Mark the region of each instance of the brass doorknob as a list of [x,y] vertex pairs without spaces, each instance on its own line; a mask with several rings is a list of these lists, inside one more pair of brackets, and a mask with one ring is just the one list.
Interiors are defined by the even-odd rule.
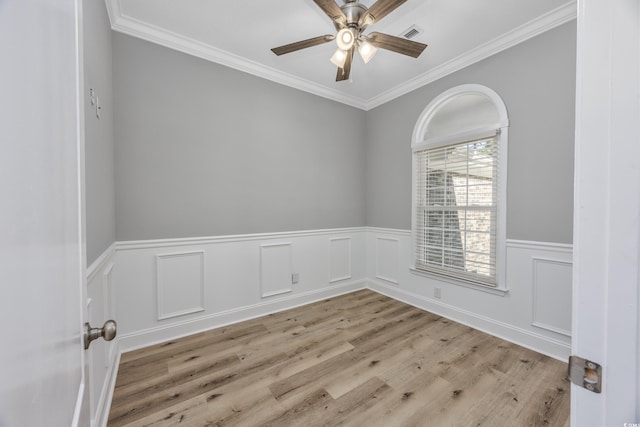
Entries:
[[84,338],[84,346],[85,350],[89,348],[89,346],[92,341],[101,337],[105,339],[105,341],[110,341],[114,339],[116,335],[117,331],[117,323],[113,320],[107,320],[101,328],[92,328],[89,323],[85,323]]

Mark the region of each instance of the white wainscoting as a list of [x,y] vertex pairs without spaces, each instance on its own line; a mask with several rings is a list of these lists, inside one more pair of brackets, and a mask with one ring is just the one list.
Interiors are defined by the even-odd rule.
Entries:
[[457,284],[453,281],[440,279],[435,276],[422,275],[411,271],[411,233],[407,230],[368,228],[367,239],[367,267],[368,287],[386,295],[470,326],[561,360],[566,360],[570,353],[571,283],[572,246],[549,243],[507,240],[506,269],[507,292],[498,292],[494,289],[469,285]]
[[399,241],[397,238],[376,236],[375,259],[375,278],[398,285],[399,281],[400,262],[399,253]]
[[546,244],[511,240],[508,245],[511,261],[510,266],[512,271],[508,272],[513,280],[522,281],[528,280],[531,284],[531,325],[540,330],[544,330],[569,337],[571,336],[572,286],[572,250],[571,245]]
[[292,242],[274,243],[260,245],[260,275],[261,297],[266,298],[292,292],[292,277],[293,273],[292,262]]
[[349,237],[330,238],[329,245],[329,261],[330,259],[329,269],[330,275],[329,282],[333,283],[351,279],[352,275],[351,270],[352,255],[351,238]]
[[[109,342],[102,340],[95,340],[86,352],[89,362],[90,407],[92,426],[106,426],[116,377],[120,354],[117,340]],[[87,268],[88,321],[94,327],[101,327],[106,320],[115,318],[115,309],[114,305],[115,291],[113,273],[116,260],[116,254],[115,245],[112,245],[94,262]]]
[[571,306],[560,309],[553,303],[548,301],[571,301],[572,289],[572,262],[534,257],[533,286],[533,321],[531,325],[544,329],[562,334],[571,337]]
[[[507,240],[507,292],[461,284],[411,272],[411,232],[404,229],[357,228],[202,238],[173,239],[116,243],[88,268],[87,282],[91,324],[100,325],[110,317],[118,321],[118,336],[114,342],[95,341],[88,355],[91,359],[92,417],[94,426],[106,426],[120,353],[343,294],[367,288],[564,361],[570,353],[572,245]],[[292,274],[298,275],[298,283],[292,283]],[[184,300],[180,293],[186,289],[188,294]]]
[[[120,348],[125,351],[304,304],[365,287],[565,361],[570,349],[571,277],[571,245],[507,240],[507,292],[457,283],[432,276],[424,276],[411,271],[411,233],[407,230],[371,228],[329,230],[116,243],[118,258],[114,279],[120,342]],[[189,278],[190,300],[180,302],[180,307],[164,308],[171,316],[158,316],[159,292],[166,297],[180,294],[185,277]],[[170,279],[157,286],[156,276],[165,273],[156,266],[159,259],[172,260],[176,254],[191,254],[194,262],[171,264]],[[298,283],[293,284],[292,275],[298,277]]]
[[157,320],[163,320],[198,312],[204,311],[204,289],[205,271],[204,250],[160,254],[156,255],[157,272],[156,277],[157,311]]
[[[114,282],[117,286],[116,301],[120,349],[126,351],[305,304],[366,287],[365,244],[366,228],[343,229],[184,239],[175,239],[116,243],[117,267],[114,271]],[[179,299],[186,286],[189,291],[186,299]],[[292,284],[292,273],[297,275],[298,283]],[[169,305],[166,298],[175,298]]]

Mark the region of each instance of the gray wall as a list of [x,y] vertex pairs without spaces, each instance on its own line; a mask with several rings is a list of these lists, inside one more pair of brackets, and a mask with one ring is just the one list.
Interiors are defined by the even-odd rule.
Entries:
[[365,112],[118,33],[113,33],[115,111],[116,239],[127,240],[268,232],[358,226],[368,226],[411,229],[411,134],[419,115],[433,98],[453,86],[468,83],[484,84],[503,96],[510,118],[507,238],[564,243],[572,243],[573,164],[576,22],[571,22],[437,81],[372,110]]
[[113,33],[115,111],[116,231],[118,240],[173,238],[361,226],[365,226],[364,193],[365,112],[328,100],[124,35]]
[[[85,73],[85,169],[87,264],[89,265],[99,257],[115,240],[115,201],[113,99],[111,30],[104,1],[86,0],[83,4],[84,67]],[[89,103],[89,88],[94,88],[102,106],[100,119],[96,118],[95,109]]]
[[470,83],[482,84],[495,90],[504,100],[510,117],[507,222],[507,238],[514,239],[566,243],[572,243],[574,116],[575,102],[576,25],[573,21],[450,75],[368,112],[366,116],[366,224],[370,226],[406,229],[411,229],[411,136],[418,117],[431,100],[444,91],[458,85]]

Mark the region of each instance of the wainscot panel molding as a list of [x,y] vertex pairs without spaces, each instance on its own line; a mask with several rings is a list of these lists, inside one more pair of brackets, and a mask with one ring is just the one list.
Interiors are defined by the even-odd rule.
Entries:
[[[116,288],[116,301],[120,348],[125,351],[264,315],[366,287],[365,272],[365,228],[338,229],[212,237],[117,243],[118,264],[114,271]],[[190,297],[179,306],[158,310],[160,304],[167,298],[173,298],[175,305],[181,301],[178,297],[186,285],[190,290]],[[174,262],[177,256],[186,254],[201,259],[201,264],[189,262]],[[156,268],[156,260],[171,261],[169,270]],[[156,316],[163,312],[178,313],[180,317]],[[156,287],[156,274],[161,281],[164,276],[171,279]],[[190,313],[189,307],[202,309]],[[180,277],[187,278],[188,287]]]
[[[121,350],[126,351],[315,301],[366,287],[562,360],[569,354],[570,344],[568,317],[571,309],[570,280],[571,245],[513,240],[507,240],[507,292],[493,293],[476,286],[464,286],[432,276],[424,276],[411,272],[411,231],[370,227],[322,230],[116,243],[117,267],[113,270]],[[204,279],[204,311],[158,321],[155,281],[155,258],[169,248],[174,253],[201,252],[207,269]],[[281,275],[278,280],[266,286],[264,256],[277,254],[273,273]],[[293,284],[292,274],[299,280]]]
[[235,235],[213,236],[182,238],[159,239],[151,240],[125,241],[116,242],[115,247],[118,252],[129,250],[152,248],[181,247],[196,245],[203,245],[221,243],[229,243],[245,241],[257,241],[281,239],[286,239],[290,237],[349,235],[353,233],[364,233],[367,229],[363,227],[353,227],[351,228],[327,229],[263,233],[259,233]]
[[329,261],[330,259],[329,269],[330,275],[329,282],[333,283],[350,279],[352,278],[351,268],[352,250],[350,237],[341,237],[337,238],[331,238],[329,241]]
[[112,263],[116,253],[116,243],[113,243],[94,261],[87,268],[86,276],[87,284],[93,281],[96,275],[104,271],[105,266],[109,263]]
[[[567,322],[571,312],[571,245],[513,240],[506,240],[506,291],[496,292],[492,289],[458,283],[432,275],[417,274],[411,270],[411,232],[407,230],[397,230],[368,227],[367,232],[367,269],[368,287],[373,290],[534,350],[561,360],[566,360],[570,352],[571,339],[568,333],[572,327]],[[387,280],[389,275],[380,273],[382,252],[391,258],[396,256],[389,246],[383,246],[395,241],[397,245],[398,268],[395,282]],[[382,262],[391,262],[387,259]]]
[[550,242],[528,241],[511,239],[507,239],[507,246],[511,248],[518,249],[522,249],[534,251],[538,250],[549,253],[550,252],[556,252],[561,253],[566,255],[567,253],[571,254],[573,250],[573,244],[552,243]]
[[292,277],[293,273],[292,260],[292,242],[274,243],[260,245],[260,275],[261,297],[265,298],[292,292]]
[[[571,337],[571,320],[572,312],[571,308],[572,294],[572,262],[566,260],[532,257],[533,267],[533,326],[562,334]],[[569,301],[569,309],[560,309],[553,303],[548,301]]]
[[383,280],[395,284],[399,283],[398,275],[399,269],[399,240],[395,238],[376,236],[376,269],[375,278]]
[[92,419],[92,427],[107,427],[108,419],[113,396],[117,377],[121,354],[118,341],[114,339],[111,346],[112,350],[109,354],[108,365],[103,383],[101,385],[101,392],[97,404],[95,415]]
[[[90,410],[92,426],[106,426],[118,367],[120,354],[117,337],[114,341],[108,342],[101,340],[94,341],[86,352],[89,362]],[[87,292],[88,320],[93,327],[101,326],[106,320],[114,318],[115,309],[114,305],[115,293],[113,276],[116,262],[116,245],[113,244],[87,268]]]
[[204,311],[204,295],[205,267],[204,250],[188,252],[157,254],[156,259],[157,270],[156,279],[157,307],[157,320],[163,320],[198,312]]

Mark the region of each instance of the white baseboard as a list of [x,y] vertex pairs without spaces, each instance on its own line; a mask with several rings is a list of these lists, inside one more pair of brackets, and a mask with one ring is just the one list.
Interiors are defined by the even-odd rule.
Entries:
[[455,307],[375,280],[368,279],[367,281],[356,281],[302,294],[280,298],[275,300],[227,311],[196,319],[128,334],[119,338],[119,349],[123,353],[163,342],[169,340],[176,339],[215,328],[221,327],[304,305],[363,289],[369,289],[397,300],[455,321],[562,361],[566,361],[570,353],[570,345],[539,334]]
[[92,427],[106,427],[108,420],[111,405],[119,366],[121,353],[118,340],[117,338],[112,344],[114,347],[110,354],[106,376],[102,389],[101,394],[98,400],[95,417],[92,421]]
[[165,326],[155,327],[121,336],[119,340],[120,351],[124,353],[170,340],[175,339],[231,324],[240,322],[319,301],[328,298],[334,297],[366,288],[366,280],[357,280],[336,285],[309,292],[284,297],[248,306],[221,312]]
[[367,288],[397,300],[465,325],[556,359],[566,361],[570,354],[571,347],[567,344],[514,326],[449,305],[437,300],[428,298],[378,281],[369,279]]

